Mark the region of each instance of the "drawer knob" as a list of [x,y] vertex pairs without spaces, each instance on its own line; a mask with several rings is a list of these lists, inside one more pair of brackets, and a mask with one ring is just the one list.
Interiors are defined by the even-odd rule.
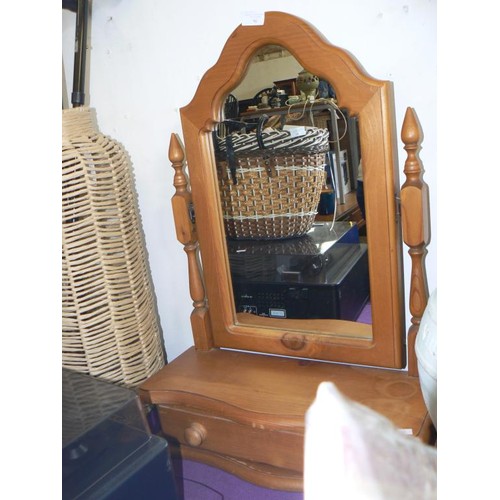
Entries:
[[191,424],[188,428],[185,429],[184,436],[187,442],[190,446],[197,447],[203,443],[207,436],[207,432],[204,426],[196,422]]
[[287,348],[291,350],[297,351],[303,349],[306,343],[304,335],[298,334],[287,333],[282,336],[281,341],[283,345]]

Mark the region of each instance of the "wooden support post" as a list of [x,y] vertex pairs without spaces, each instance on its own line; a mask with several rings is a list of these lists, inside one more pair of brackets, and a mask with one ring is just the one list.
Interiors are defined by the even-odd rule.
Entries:
[[188,260],[189,286],[194,308],[191,317],[191,323],[196,348],[202,350],[209,350],[214,346],[210,327],[209,314],[199,258],[199,247],[194,217],[192,198],[184,168],[184,152],[179,139],[176,135],[172,133],[169,149],[169,158],[175,171],[173,185],[177,189],[172,199],[172,205],[177,238],[179,242],[183,244]]
[[428,187],[423,180],[423,169],[418,154],[422,137],[421,131],[415,111],[411,108],[407,108],[403,124],[401,137],[407,154],[404,170],[406,180],[401,189],[401,206],[403,237],[404,242],[408,246],[412,264],[409,303],[412,324],[408,332],[408,373],[412,376],[418,376],[418,370],[415,349],[415,340],[428,298],[428,289],[425,270],[425,258],[430,232],[429,218]]

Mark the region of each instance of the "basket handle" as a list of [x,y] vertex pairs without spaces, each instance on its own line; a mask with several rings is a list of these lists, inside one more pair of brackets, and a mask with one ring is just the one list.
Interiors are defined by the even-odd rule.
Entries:
[[[236,159],[231,135],[227,135],[225,138],[226,148],[226,156],[229,167],[232,180],[233,184],[237,184],[236,169]],[[263,139],[262,133],[264,124],[268,121],[269,117],[265,114],[262,114],[257,125],[256,138],[260,149],[266,149]],[[268,157],[264,157],[268,173],[271,177],[273,174],[273,168],[270,164]]]
[[237,184],[236,171],[236,161],[233,144],[231,135],[227,135],[225,139],[226,145],[226,154],[227,160],[230,170],[232,180],[233,184]]
[[269,116],[265,114],[263,114],[259,119],[257,126],[256,135],[257,141],[260,149],[265,149],[266,147],[264,143],[262,135],[264,123],[268,122]]
[[[256,132],[256,136],[258,144],[260,149],[265,150],[266,148],[263,140],[263,136],[262,136],[264,124],[269,120],[269,115],[263,114],[259,119]],[[269,155],[264,155],[263,157],[267,172],[270,177],[274,176],[276,172],[275,170],[274,159]]]

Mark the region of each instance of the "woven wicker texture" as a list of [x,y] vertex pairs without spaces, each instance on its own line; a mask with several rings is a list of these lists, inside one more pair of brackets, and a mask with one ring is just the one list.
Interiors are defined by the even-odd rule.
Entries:
[[237,159],[238,165],[236,172],[236,185],[232,181],[229,167],[226,161],[219,162],[219,186],[226,232],[229,237],[236,238],[263,239],[276,239],[300,236],[306,233],[312,226],[317,210],[325,175],[325,153],[318,154],[274,156],[268,158],[256,156]]
[[134,387],[164,366],[162,343],[145,252],[130,162],[126,153],[118,143],[98,131],[94,109],[84,107],[63,110],[62,161],[62,366],[126,386]]
[[[328,129],[324,128],[311,127],[307,129],[304,135],[294,136],[288,131],[284,130],[270,129],[265,129],[262,135],[262,141],[265,147],[265,151],[277,153],[281,150],[282,154],[287,152],[316,153],[320,151],[324,151],[328,146]],[[252,152],[262,154],[263,152],[258,143],[256,133],[236,133],[231,135],[230,139],[235,152],[239,156],[243,156],[247,153]],[[226,152],[226,139],[221,137],[218,141],[218,150],[222,152]]]
[[294,136],[290,132],[271,129],[259,130],[261,122],[256,133],[236,133],[224,138],[217,138],[215,146],[218,172],[219,187],[226,234],[229,238],[240,239],[278,239],[302,236],[311,228],[315,218],[325,177],[325,152],[328,148],[328,129],[310,128],[302,136]]

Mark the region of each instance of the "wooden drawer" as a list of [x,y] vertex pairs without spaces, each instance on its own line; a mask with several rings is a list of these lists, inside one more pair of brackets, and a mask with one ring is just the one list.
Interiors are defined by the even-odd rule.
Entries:
[[144,403],[157,406],[163,432],[174,449],[178,443],[182,457],[221,468],[246,480],[270,488],[301,491],[302,483],[305,414],[315,397],[318,385],[323,381],[331,381],[348,397],[386,416],[399,428],[411,430],[413,434],[428,443],[430,423],[417,378],[409,377],[406,372],[309,361],[222,350],[201,351],[191,348],[159,371],[141,386],[140,391]]
[[302,472],[303,468],[303,444],[304,436],[302,432],[271,429],[260,423],[255,423],[240,422],[230,419],[205,413],[199,410],[187,409],[159,404],[158,408],[162,429],[168,439],[177,441],[182,445],[230,456],[247,461],[264,463],[276,467]]

